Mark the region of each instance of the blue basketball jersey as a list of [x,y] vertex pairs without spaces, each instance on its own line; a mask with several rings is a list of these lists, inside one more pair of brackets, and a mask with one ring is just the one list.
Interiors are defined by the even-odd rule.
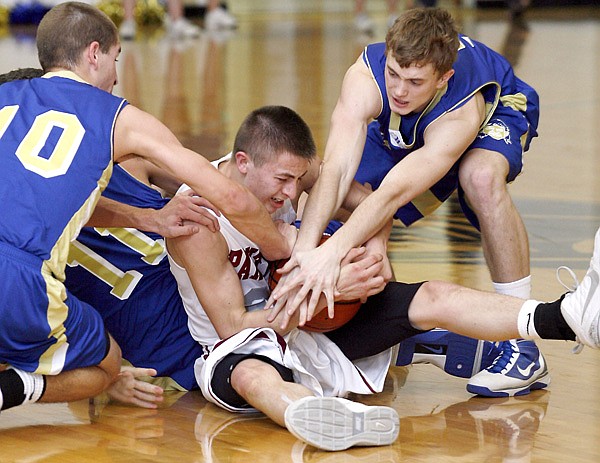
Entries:
[[[512,68],[506,59],[481,43],[460,34],[460,47],[453,68],[455,72],[448,82],[446,87],[440,90],[422,112],[401,116],[391,111],[385,85],[385,69],[386,63],[385,42],[368,45],[363,51],[362,58],[378,86],[382,103],[382,110],[375,120],[369,124],[365,146],[360,165],[354,178],[361,183],[368,183],[376,190],[388,172],[407,155],[423,146],[425,130],[437,119],[462,106],[479,91],[486,101],[486,117],[479,128],[480,132],[467,150],[475,148],[487,149],[501,153],[509,163],[508,182],[513,180],[522,170],[522,153],[528,149],[531,139],[536,136],[539,117],[539,98],[534,89],[514,75]],[[407,226],[436,210],[458,187],[458,176],[459,160],[448,172],[425,193],[398,209],[394,217]],[[474,226],[479,227],[476,216],[463,199],[463,192],[459,188],[459,199],[466,216]]]
[[[135,366],[156,368],[159,377],[170,377],[184,389],[189,390],[197,387],[193,371],[194,361],[203,354],[201,346],[191,337],[187,324],[187,315],[183,307],[175,279],[170,271],[164,240],[160,235],[129,228],[97,228],[85,227],[70,247],[66,284],[71,293],[97,308],[105,322],[107,328],[121,348],[124,358]],[[140,182],[119,166],[115,164],[112,176],[103,195],[111,199],[138,207],[160,209],[168,202],[158,191]]]
[[[0,222],[0,240],[47,261],[51,271],[60,279],[63,272],[68,245],[88,219],[99,196],[109,179],[112,168],[112,143],[114,122],[126,101],[92,86],[75,80],[75,75],[69,73],[70,78],[55,76],[10,82],[0,86],[0,157],[2,164],[0,171],[0,192],[2,215]],[[99,117],[98,107],[103,108],[103,117]]]
[[511,66],[505,58],[481,43],[460,34],[460,45],[456,61],[453,66],[455,72],[448,82],[447,88],[440,90],[423,112],[402,117],[391,112],[384,79],[386,61],[385,42],[368,45],[363,52],[363,60],[371,72],[378,85],[383,104],[382,112],[376,118],[385,144],[392,149],[406,150],[406,154],[422,146],[424,133],[429,125],[443,115],[460,107],[476,93],[481,91],[486,102],[487,116],[480,128],[484,127],[499,104],[510,106],[526,115],[531,131],[531,137],[535,136],[539,117],[539,98],[534,89],[515,76]]
[[106,335],[101,319],[92,308],[69,296],[63,284],[69,243],[87,221],[112,172],[114,122],[127,101],[85,83],[71,72],[50,73],[41,78],[9,82],[0,86],[0,217],[0,267],[3,277],[0,290],[0,358],[20,368],[44,374],[57,374],[64,370],[99,364],[106,354]]

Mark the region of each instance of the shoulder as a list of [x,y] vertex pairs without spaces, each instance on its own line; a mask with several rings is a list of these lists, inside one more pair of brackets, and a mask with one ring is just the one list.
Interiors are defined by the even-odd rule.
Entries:
[[382,104],[382,91],[379,83],[380,79],[372,73],[370,69],[359,59],[349,68],[344,78],[340,95],[339,103],[346,116],[355,116],[363,120],[370,120],[376,117],[381,110]]
[[385,54],[386,46],[384,42],[378,42],[367,45],[364,49],[362,56],[363,60],[373,60],[380,61],[382,58],[385,59]]
[[210,231],[207,227],[200,226],[198,232],[190,235],[173,238],[167,238],[167,245],[169,253],[178,265],[185,267],[192,265],[200,267],[211,261],[213,266],[218,262],[223,262],[228,259],[229,249],[224,233],[223,225],[220,221],[221,230],[214,232]]

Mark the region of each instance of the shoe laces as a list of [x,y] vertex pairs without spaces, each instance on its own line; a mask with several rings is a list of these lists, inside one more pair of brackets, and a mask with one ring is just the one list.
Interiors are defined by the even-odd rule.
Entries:
[[[571,268],[564,266],[559,266],[556,271],[556,277],[559,283],[566,289],[571,292],[576,290],[580,283],[577,277]],[[566,284],[561,277],[561,272],[562,270],[566,271],[572,279],[571,285]]]
[[[559,283],[570,292],[575,291],[580,284],[579,280],[575,274],[572,269],[566,266],[559,266],[556,271],[556,277]],[[572,279],[571,285],[566,284],[562,279],[560,275],[562,270],[566,271]],[[578,354],[584,349],[584,344],[577,340],[577,344],[572,350],[572,354]]]
[[506,341],[501,343],[501,351],[496,358],[490,367],[487,368],[490,373],[501,373],[507,369],[508,365],[512,362],[513,354],[517,352],[517,347],[512,343],[514,342]]

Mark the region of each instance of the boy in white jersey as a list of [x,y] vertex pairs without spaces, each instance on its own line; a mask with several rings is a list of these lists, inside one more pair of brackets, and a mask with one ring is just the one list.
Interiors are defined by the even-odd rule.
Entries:
[[[203,229],[194,235],[167,240],[167,247],[185,307],[190,319],[189,324],[193,337],[211,354],[198,359],[196,363],[196,378],[206,398],[231,411],[263,411],[281,426],[286,425],[284,414],[288,401],[296,403],[299,398],[309,398],[310,403],[300,402],[327,415],[315,428],[324,428],[338,413],[357,416],[366,426],[365,432],[353,437],[341,433],[335,441],[330,443],[303,437],[308,442],[329,450],[338,450],[354,445],[380,445],[392,443],[398,433],[398,417],[395,411],[387,407],[369,407],[330,397],[313,397],[317,395],[344,395],[350,391],[367,393],[384,380],[392,352],[386,352],[372,363],[376,384],[371,384],[371,378],[363,379],[352,363],[323,335],[314,336],[295,330],[283,339],[275,330],[275,324],[265,329],[267,311],[261,310],[269,295],[267,280],[267,262],[255,244],[220,217],[220,233],[212,233]],[[213,163],[222,173],[246,186],[255,193],[271,213],[286,217],[286,222],[294,218],[292,207],[304,182],[313,183],[319,164],[310,130],[298,115],[285,107],[265,107],[251,113],[238,132],[231,157]],[[352,299],[367,296],[382,289],[385,280],[380,276],[382,256],[371,256],[347,268],[345,297]],[[324,378],[310,368],[306,360],[311,353],[323,352],[323,346],[327,346],[337,354],[327,353],[328,373],[337,377]],[[294,226],[281,222],[280,229],[294,241],[297,230]],[[250,392],[256,388],[273,393],[272,398]],[[231,369],[231,376],[222,372]]]
[[[353,250],[354,261],[342,268],[338,297],[367,299],[353,320],[339,329],[323,334],[281,327],[281,318],[268,322],[268,311],[260,310],[268,296],[266,281],[267,263],[254,243],[220,217],[220,234],[201,231],[195,235],[167,240],[171,263],[190,320],[189,324],[193,337],[205,348],[206,354],[195,362],[196,378],[205,397],[219,406],[234,412],[262,411],[277,423],[288,428],[294,435],[322,449],[339,450],[355,445],[380,445],[393,442],[398,431],[395,411],[385,407],[366,407],[340,398],[349,392],[370,393],[380,391],[391,359],[391,347],[408,337],[436,327],[446,328],[470,336],[498,340],[514,336],[539,337],[542,329],[548,338],[575,340],[575,334],[567,323],[573,316],[549,319],[546,315],[560,313],[562,302],[546,304],[472,290],[441,282],[406,284],[391,282],[383,288],[381,256],[364,257],[360,250]],[[297,123],[282,130],[278,122],[287,119],[274,108],[262,108],[250,115],[242,126],[231,157],[213,163],[225,175],[242,183],[255,193],[271,213],[281,212],[298,193],[300,183],[310,169],[312,156],[302,157],[303,149],[289,142],[301,140]],[[273,139],[268,145],[244,126],[261,123],[274,125],[268,132]],[[354,434],[351,426],[339,426],[329,437],[327,429],[338,420],[360,423],[364,432]],[[578,324],[574,323],[578,338],[588,345],[597,346]],[[481,318],[468,313],[473,307],[482,307]],[[595,320],[592,312],[582,323],[589,327]],[[282,223],[282,229],[294,236],[295,230]],[[543,358],[537,367],[547,372]],[[319,419],[312,422],[310,413],[318,413]],[[352,286],[357,280],[365,284]],[[293,326],[299,323],[296,315]]]

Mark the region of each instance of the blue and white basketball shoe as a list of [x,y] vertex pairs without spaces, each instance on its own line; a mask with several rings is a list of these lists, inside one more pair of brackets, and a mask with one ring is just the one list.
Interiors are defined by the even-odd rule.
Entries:
[[543,356],[533,341],[519,339],[500,342],[501,352],[491,365],[472,377],[468,382],[467,389],[471,393],[489,397],[502,397],[526,395],[533,390],[542,389],[549,385],[550,379],[545,360]]
[[496,343],[474,339],[441,329],[435,329],[406,339],[400,343],[396,365],[401,366],[412,364],[426,363],[435,365],[453,376],[465,378],[470,378],[477,373],[492,364],[501,352]]

